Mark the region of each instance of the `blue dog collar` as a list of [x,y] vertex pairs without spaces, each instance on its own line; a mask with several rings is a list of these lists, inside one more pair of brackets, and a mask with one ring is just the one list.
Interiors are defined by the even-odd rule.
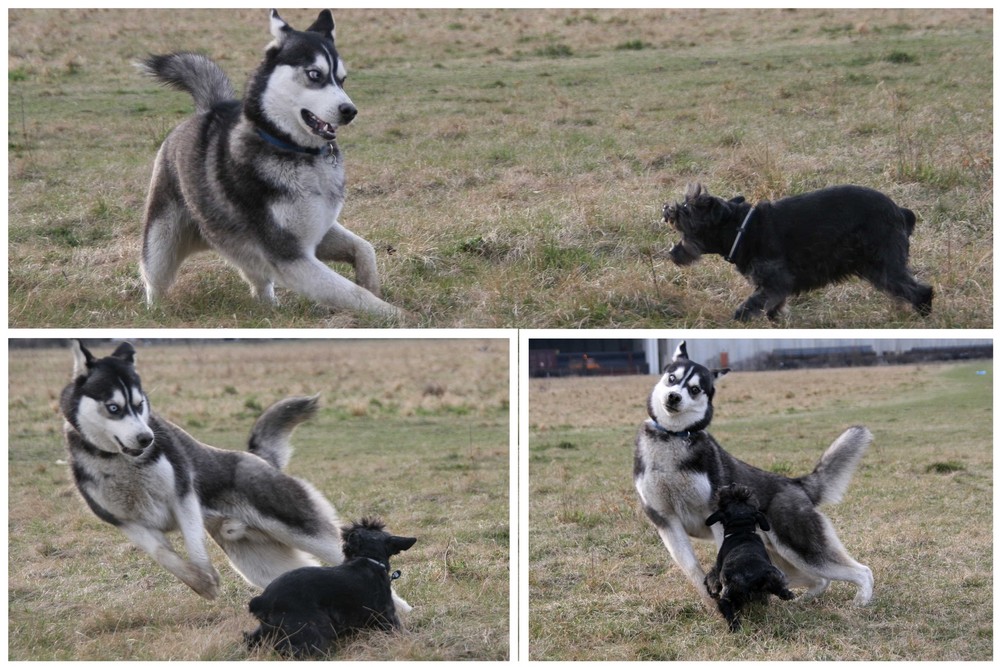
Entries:
[[686,438],[690,438],[696,431],[672,431],[659,424],[655,419],[650,419],[653,425],[658,431],[673,437]]
[[266,142],[280,149],[305,154],[317,156],[327,157],[333,154],[335,150],[332,143],[326,144],[321,148],[305,147],[292,143],[284,141],[258,128],[257,133],[260,138]]
[[755,205],[751,207],[739,228],[731,250],[724,258],[728,262],[733,263],[736,251],[748,224],[756,209]]

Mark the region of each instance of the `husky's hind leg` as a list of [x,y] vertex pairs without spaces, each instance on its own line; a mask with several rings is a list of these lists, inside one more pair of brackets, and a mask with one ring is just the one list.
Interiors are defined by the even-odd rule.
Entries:
[[140,269],[145,288],[147,305],[151,306],[164,295],[174,281],[178,267],[188,255],[208,247],[202,238],[195,223],[190,217],[176,183],[168,176],[162,148],[155,165],[145,211],[142,253],[140,263]]
[[303,567],[317,566],[321,563],[306,553],[273,539],[264,533],[249,528],[240,534],[241,539],[233,540],[226,539],[227,535],[220,530],[214,530],[210,528],[209,532],[226,554],[233,568],[251,584],[261,588],[266,588],[268,584],[283,573]]

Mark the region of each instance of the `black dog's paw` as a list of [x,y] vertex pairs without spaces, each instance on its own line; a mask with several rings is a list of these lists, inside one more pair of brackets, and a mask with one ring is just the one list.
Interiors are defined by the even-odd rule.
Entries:
[[720,596],[723,587],[718,578],[717,573],[713,568],[705,577],[703,581],[705,587],[711,598],[718,600]]
[[920,316],[925,317],[929,316],[932,311],[933,288],[928,286],[919,290],[915,299],[914,306],[916,311]]
[[262,642],[262,633],[260,628],[252,633],[248,632],[243,632],[243,640],[244,644],[247,648],[252,650],[259,647]]
[[758,309],[753,307],[749,307],[745,304],[743,304],[734,313],[733,319],[742,322],[748,322],[760,316],[763,312]]

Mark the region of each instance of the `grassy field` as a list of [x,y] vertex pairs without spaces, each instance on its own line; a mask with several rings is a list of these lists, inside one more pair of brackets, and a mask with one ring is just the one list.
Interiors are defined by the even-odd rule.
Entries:
[[[742,632],[730,635],[721,616],[703,606],[641,512],[631,482],[633,436],[645,415],[645,399],[655,379],[650,377],[532,380],[530,387],[530,650],[533,660],[648,660],[989,660],[993,658],[992,362],[987,363],[729,374],[717,388],[713,434],[730,452],[759,467],[793,476],[809,473],[826,446],[846,427],[860,422],[870,428],[875,438],[841,505],[825,507],[849,553],[873,570],[876,591],[870,607],[852,608],[853,586],[835,581],[824,595],[812,602],[775,602],[749,611]],[[715,559],[711,544],[698,543],[701,563]]]
[[[916,274],[938,290],[934,316],[923,320],[864,283],[851,282],[794,299],[785,327],[988,328],[992,326],[992,22],[991,10],[345,10],[336,12],[338,44],[351,72],[348,89],[361,114],[339,137],[348,163],[349,199],[341,220],[376,245],[386,298],[411,313],[406,325],[425,327],[724,327],[750,288],[718,257],[681,271],[664,254],[676,236],[657,222],[663,201],[680,197],[687,181],[700,180],[719,195],[771,198],[850,181],[881,189],[919,216],[911,254]],[[269,39],[265,11],[95,10],[10,10],[9,15],[9,321],[13,327],[235,327],[381,326],[388,323],[322,310],[288,293],[273,312],[256,305],[234,271],[212,253],[189,260],[166,303],[147,312],[137,269],[141,212],[156,146],[191,109],[190,98],[141,79],[129,63],[151,51],[201,50],[219,61],[240,87]],[[300,10],[284,16],[299,28],[307,25],[316,12]]]
[[[341,341],[139,346],[138,365],[155,409],[207,443],[241,450],[254,418],[270,403],[288,395],[323,392],[322,407],[315,419],[296,430],[290,473],[308,479],[330,499],[344,520],[380,514],[394,533],[418,537],[418,544],[392,561],[404,574],[393,587],[415,607],[400,635],[375,633],[342,643],[335,657],[362,660],[505,660],[509,654],[509,402],[507,341],[460,340],[456,341]],[[222,578],[220,598],[211,603],[200,598],[129,543],[119,531],[95,518],[76,493],[67,466],[57,399],[73,368],[68,348],[9,352],[9,475],[8,648],[10,660],[236,660],[274,657],[271,652],[248,654],[241,644],[241,632],[256,627],[245,606],[256,591],[229,567],[220,549],[211,543],[211,555]],[[93,350],[108,353],[109,344]]]

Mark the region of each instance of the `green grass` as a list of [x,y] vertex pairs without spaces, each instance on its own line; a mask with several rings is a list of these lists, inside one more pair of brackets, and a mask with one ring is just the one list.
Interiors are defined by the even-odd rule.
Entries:
[[[870,607],[853,608],[854,587],[837,581],[816,601],[771,604],[749,610],[742,632],[730,635],[721,616],[703,606],[640,510],[630,479],[633,435],[645,416],[644,402],[653,378],[533,380],[530,385],[530,656],[538,660],[927,660],[990,660],[993,654],[992,499],[992,362],[971,364],[730,374],[718,386],[713,434],[730,452],[757,466],[794,476],[808,473],[828,444],[846,427],[859,422],[869,426],[875,437],[841,505],[824,507],[850,554],[873,569],[876,590]],[[711,545],[699,542],[697,548],[702,564],[715,558]],[[974,374],[986,367],[987,377]]]
[[[376,245],[386,298],[411,313],[405,324],[423,327],[725,327],[750,288],[720,258],[711,258],[682,272],[664,254],[676,236],[657,222],[663,201],[680,198],[687,181],[700,180],[719,195],[770,198],[849,181],[882,189],[919,216],[911,251],[913,268],[938,291],[934,315],[925,321],[865,284],[851,282],[793,299],[784,327],[989,328],[992,324],[992,16],[982,10],[655,10],[338,10],[338,45],[351,71],[348,88],[361,113],[339,136],[348,166],[349,198],[341,220]],[[264,11],[67,11],[11,10],[9,69],[9,320],[14,327],[234,327],[384,326],[387,322],[324,310],[285,292],[276,311],[256,305],[235,272],[212,253],[189,260],[163,307],[145,310],[137,267],[142,206],[156,146],[191,107],[190,99],[138,77],[129,63],[150,51],[201,50],[218,59],[240,87],[269,39]],[[286,16],[299,27],[312,19],[312,11]],[[67,31],[52,39],[55,24]]]
[[[361,660],[506,660],[509,654],[509,485],[508,394],[505,341],[398,341],[140,346],[137,363],[155,409],[203,441],[223,448],[244,449],[249,428],[262,407],[287,395],[322,391],[320,413],[296,431],[290,473],[307,479],[330,499],[344,521],[372,514],[381,515],[394,533],[418,537],[418,544],[392,561],[404,574],[393,586],[414,608],[399,634],[370,633],[339,643],[335,658]],[[214,543],[209,551],[222,579],[220,598],[210,603],[200,598],[129,543],[119,531],[94,517],[75,491],[66,464],[57,397],[73,366],[69,349],[10,352],[8,649],[11,660],[237,660],[274,657],[270,651],[246,652],[240,634],[255,627],[245,605],[258,592],[236,575]]]

